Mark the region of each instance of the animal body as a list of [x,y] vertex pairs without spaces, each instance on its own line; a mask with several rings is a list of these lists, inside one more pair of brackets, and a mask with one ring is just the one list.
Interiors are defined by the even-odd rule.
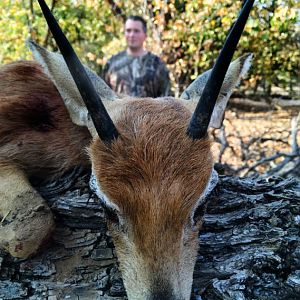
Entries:
[[[234,88],[250,66],[251,55],[245,55],[232,62],[223,78],[208,120],[205,114],[195,115],[194,110],[215,69],[207,71],[186,89],[180,99],[168,97],[155,99],[147,98],[142,99],[126,97],[120,98],[112,92],[98,76],[86,67],[76,65],[75,70],[79,75],[75,78],[70,62],[59,54],[50,52],[34,43],[28,42],[37,62],[16,62],[0,68],[0,213],[4,219],[0,232],[0,246],[10,252],[13,256],[25,258],[35,253],[50,235],[54,225],[52,214],[45,202],[29,183],[30,176],[48,179],[57,178],[76,165],[91,165],[97,184],[98,193],[107,212],[108,227],[114,241],[127,294],[129,299],[170,299],[175,300],[190,299],[192,277],[198,246],[198,234],[205,209],[204,196],[209,187],[213,172],[213,162],[210,148],[211,142],[206,133],[208,125],[220,126],[228,99]],[[43,1],[39,1],[55,38],[56,26]],[[79,79],[84,70],[93,87],[91,103],[86,101],[90,93],[85,87],[91,84]],[[69,47],[66,52],[61,46],[61,42],[56,38],[62,53],[71,53]],[[199,119],[203,126],[197,131]],[[102,99],[97,102],[93,100],[98,97]]]
[[0,246],[8,250],[13,255],[19,257],[26,257],[35,252],[48,238],[54,226],[53,218],[50,210],[44,201],[31,186],[29,182],[30,177],[45,179],[57,178],[67,170],[77,165],[88,165],[88,160],[84,151],[90,140],[90,135],[87,129],[73,124],[57,90],[49,78],[36,62],[21,61],[4,66],[0,68],[0,215],[4,218],[0,228]]

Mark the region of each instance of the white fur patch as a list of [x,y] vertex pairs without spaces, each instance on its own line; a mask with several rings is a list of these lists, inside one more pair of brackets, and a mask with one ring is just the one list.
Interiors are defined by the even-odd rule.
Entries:
[[205,190],[204,191],[203,195],[200,197],[206,199],[207,197],[212,191],[216,186],[218,182],[219,176],[218,178],[218,174],[213,168],[209,182],[207,185]]
[[119,212],[120,212],[120,210],[117,205],[116,205],[111,201],[109,199],[102,190],[99,184],[93,171],[92,169],[92,173],[90,178],[89,185],[91,189],[104,204],[108,207]]
[[206,201],[207,196],[209,195],[216,186],[218,182],[219,176],[218,178],[218,173],[213,169],[212,168],[212,172],[208,183],[204,191],[199,198],[195,206],[192,215],[191,213],[191,218],[193,218],[195,212],[198,206],[199,206],[205,203]]

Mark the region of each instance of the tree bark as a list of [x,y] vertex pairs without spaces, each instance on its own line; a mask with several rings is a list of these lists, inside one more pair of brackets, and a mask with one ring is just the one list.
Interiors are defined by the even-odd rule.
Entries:
[[[289,299],[300,299],[300,183],[293,179],[271,178],[267,180],[259,178],[245,178],[221,177],[217,186],[209,197],[207,211],[205,215],[203,229],[200,233],[200,249],[194,273],[194,281],[192,299],[212,300],[223,299],[266,299],[270,300]],[[112,241],[107,232],[103,211],[97,199],[88,187],[89,174],[76,170],[63,179],[47,185],[39,184],[38,189],[50,205],[56,217],[57,228],[49,245],[45,245],[45,249],[31,259],[23,260],[14,259],[4,252],[0,252],[0,299],[89,299],[126,299],[120,273],[117,268],[117,261]]]

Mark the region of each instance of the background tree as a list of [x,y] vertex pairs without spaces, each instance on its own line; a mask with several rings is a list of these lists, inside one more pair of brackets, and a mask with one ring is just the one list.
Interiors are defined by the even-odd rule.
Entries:
[[[123,22],[126,15],[135,14],[141,14],[147,19],[149,26],[148,48],[163,58],[167,63],[170,70],[174,89],[176,96],[194,79],[201,73],[211,67],[242,4],[242,1],[221,0],[152,0],[117,1],[109,0],[49,0],[48,3],[63,29],[83,61],[91,66],[95,71],[100,72],[105,62],[111,55],[124,48],[123,29]],[[277,86],[290,92],[290,96],[294,93],[293,88],[296,84],[299,65],[299,46],[297,42],[297,0],[257,0],[240,42],[236,56],[240,55],[245,52],[252,52],[256,54],[249,79],[244,86],[255,93],[261,87],[267,96],[271,94],[271,86]],[[5,63],[22,58],[30,59],[30,54],[23,42],[29,37],[50,49],[56,50],[56,46],[51,37],[36,1],[20,1],[2,0],[0,5],[0,63]]]

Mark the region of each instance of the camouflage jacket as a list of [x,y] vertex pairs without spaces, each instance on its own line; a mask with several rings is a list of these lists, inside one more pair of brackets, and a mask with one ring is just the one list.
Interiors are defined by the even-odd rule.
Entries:
[[110,58],[103,71],[103,78],[110,87],[117,93],[141,97],[160,97],[170,95],[170,88],[169,73],[164,63],[160,59],[159,57],[149,52],[142,56],[138,57],[134,57],[127,54],[125,50]]

